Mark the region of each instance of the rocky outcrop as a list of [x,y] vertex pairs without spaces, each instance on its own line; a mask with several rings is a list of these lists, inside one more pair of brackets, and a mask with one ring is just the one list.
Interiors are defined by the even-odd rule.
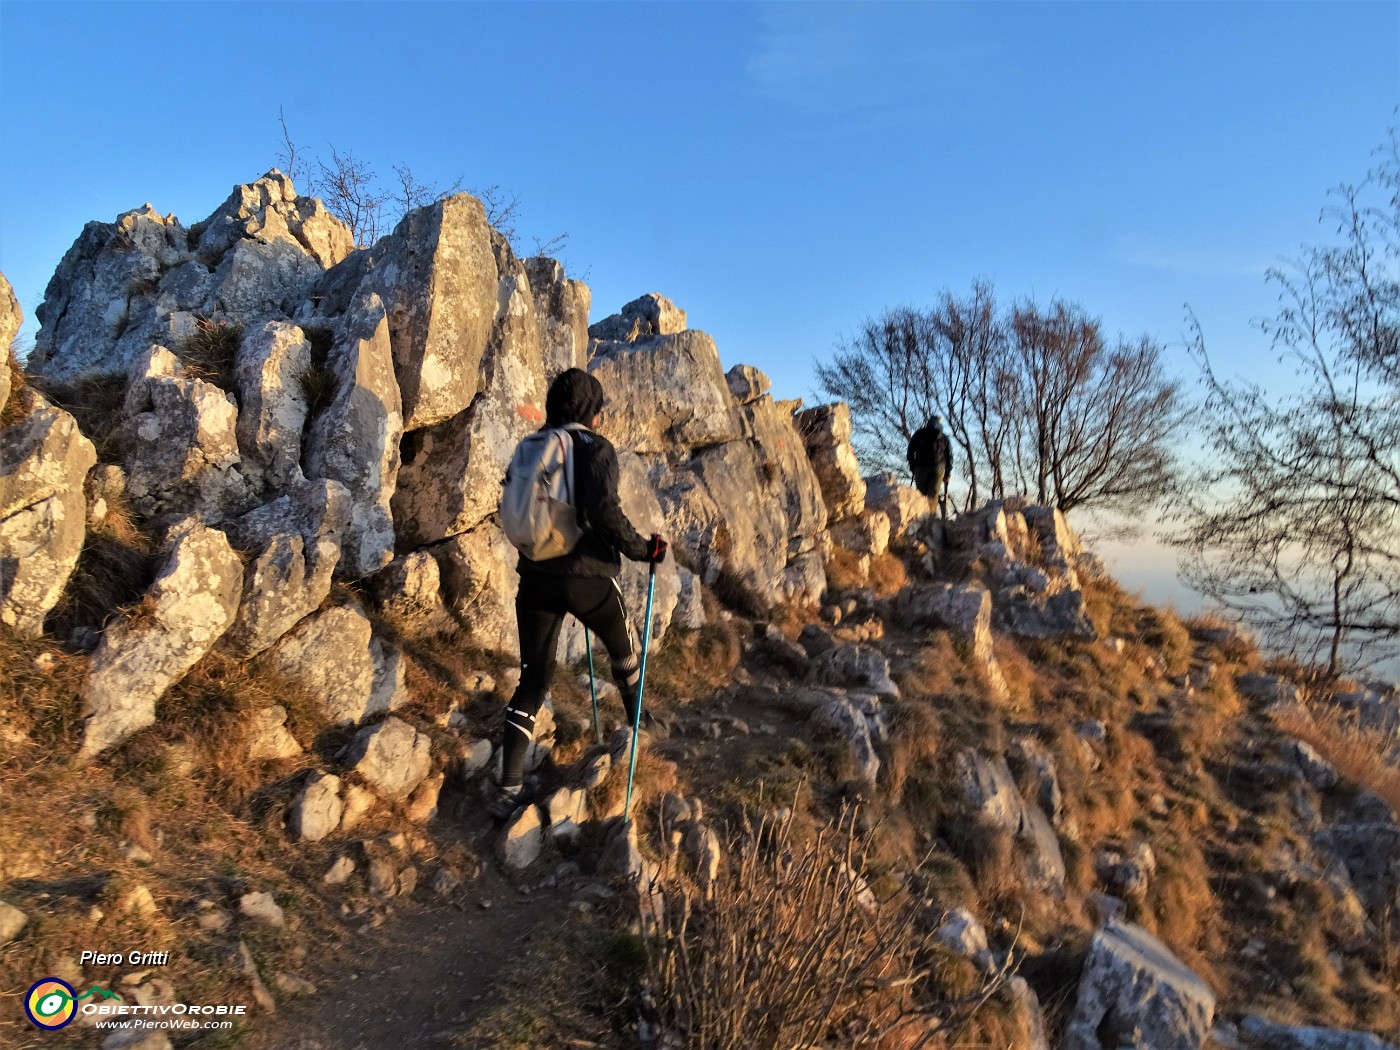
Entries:
[[302,480],[301,459],[302,435],[308,411],[305,383],[312,366],[312,346],[300,328],[285,321],[270,321],[253,332],[243,334],[234,363],[240,406],[236,426],[237,441],[247,470],[255,475],[263,487],[279,492]]
[[885,515],[889,523],[889,542],[893,546],[903,540],[915,522],[935,511],[934,503],[912,487],[901,483],[891,474],[885,473],[865,477],[865,509],[870,512],[877,512]]
[[12,344],[17,335],[22,324],[22,312],[11,286],[6,278],[0,273],[0,411],[4,411],[11,389],[11,380]]
[[1306,1026],[1290,1026],[1272,1022],[1252,1014],[1241,1023],[1240,1032],[1250,1047],[1262,1050],[1397,1050],[1397,1044],[1364,1032]]
[[[86,535],[86,504],[83,486],[86,475],[97,459],[94,447],[80,432],[72,415],[41,402],[37,410],[20,422],[0,430],[0,621],[33,638],[41,634],[45,615],[56,605],[75,566]],[[0,363],[8,378],[8,362]]]
[[324,269],[340,262],[356,248],[350,229],[332,215],[320,200],[298,196],[290,178],[274,168],[254,183],[236,186],[227,200],[189,232],[196,241],[196,254],[208,264],[216,266],[233,247],[244,241],[267,245],[282,243],[300,249]]
[[865,508],[866,486],[850,443],[852,429],[849,408],[843,403],[813,407],[796,413],[795,422],[817,475],[829,515],[833,521],[858,516]]
[[588,348],[588,317],[591,304],[591,292],[587,285],[567,278],[563,265],[556,260],[541,256],[523,260],[534,304],[534,310],[539,335],[541,356],[546,376],[552,377],[571,367],[585,368]]
[[1122,1046],[1156,1050],[1200,1050],[1210,1032],[1215,1006],[1215,993],[1195,974],[1186,968],[1161,942],[1138,926],[1111,921],[1096,933],[1080,981],[1076,1006],[1062,1041],[1066,1050],[1117,1050]]
[[387,566],[393,557],[395,539],[391,505],[397,482],[403,424],[385,309],[378,296],[372,293],[355,301],[341,322],[326,365],[334,377],[335,394],[326,409],[313,421],[304,457],[307,477],[331,479],[344,485],[350,496],[350,513],[341,552],[341,573],[355,579]]
[[673,335],[686,331],[686,312],[681,310],[670,300],[658,293],[649,293],[624,305],[619,313],[610,316],[588,328],[588,336],[601,341],[634,342],[653,336]]
[[154,722],[157,699],[209,651],[234,620],[241,592],[242,566],[223,533],[192,520],[172,530],[170,555],[149,591],[134,611],[106,628],[82,690],[83,712],[87,719],[80,757],[88,759]]

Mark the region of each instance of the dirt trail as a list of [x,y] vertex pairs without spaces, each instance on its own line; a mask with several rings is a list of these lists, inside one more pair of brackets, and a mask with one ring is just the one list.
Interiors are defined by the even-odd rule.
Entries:
[[[521,895],[518,878],[509,877],[487,860],[480,875],[464,886],[457,901],[451,903],[424,892],[395,902],[395,913],[377,927],[352,934],[343,945],[321,958],[310,958],[298,975],[317,985],[317,995],[298,999],[280,995],[277,1015],[262,1015],[240,1036],[239,1050],[368,1050],[442,1048],[447,1035],[488,1004],[485,996],[493,978],[540,924],[560,921],[569,901],[567,888]],[[484,846],[492,832],[484,822],[473,821],[474,839]]]

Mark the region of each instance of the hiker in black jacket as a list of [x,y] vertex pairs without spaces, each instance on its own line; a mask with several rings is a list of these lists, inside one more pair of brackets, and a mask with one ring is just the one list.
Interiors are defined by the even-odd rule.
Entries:
[[[635,725],[640,658],[638,642],[627,620],[617,579],[623,554],[633,561],[660,563],[669,546],[658,534],[644,539],[631,524],[618,502],[619,463],[612,443],[591,429],[571,430],[574,447],[574,502],[583,534],[569,554],[538,562],[521,554],[518,562],[519,584],[516,607],[520,643],[521,679],[505,711],[501,784],[486,806],[493,816],[503,820],[517,808],[528,746],[533,738],[535,718],[550,686],[560,631],[565,615],[573,615],[600,638],[610,657],[612,674],[621,694],[629,725]],[[592,428],[606,400],[600,381],[581,369],[571,368],[560,374],[551,385],[546,398],[546,429],[579,423]]]
[[943,517],[947,517],[946,506],[947,486],[951,471],[952,453],[951,441],[943,430],[941,417],[935,414],[925,426],[918,429],[911,438],[908,446],[907,457],[917,489],[925,496],[936,500]]

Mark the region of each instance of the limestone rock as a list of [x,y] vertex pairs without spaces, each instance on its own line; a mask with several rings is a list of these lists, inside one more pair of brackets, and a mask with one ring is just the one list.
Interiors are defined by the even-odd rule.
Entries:
[[915,522],[936,511],[934,503],[911,486],[900,483],[894,475],[886,473],[863,478],[866,484],[865,507],[866,511],[879,511],[887,516],[890,526],[889,541],[893,546],[903,539]]
[[351,515],[349,493],[339,482],[323,479],[296,483],[288,494],[239,518],[226,527],[235,545],[248,552],[258,551],[245,570],[242,602],[236,624],[230,629],[229,642],[236,652],[248,657],[263,652],[302,620],[320,607],[330,592],[332,575],[340,559],[340,545]]
[[934,933],[934,939],[960,956],[976,963],[988,972],[995,968],[985,929],[979,920],[969,911],[962,907],[954,907],[948,911]]
[[396,801],[406,799],[428,775],[431,767],[431,747],[429,738],[398,718],[390,716],[383,723],[360,730],[351,745],[348,765],[368,783],[380,797]]
[[530,805],[524,807],[509,821],[501,835],[497,848],[502,863],[511,870],[522,870],[534,862],[541,853],[544,843],[544,831],[538,806]]
[[545,805],[550,840],[557,843],[571,843],[577,840],[582,831],[582,825],[588,821],[587,795],[584,790],[564,787],[557,790],[550,796]]
[[11,379],[10,366],[12,358],[12,344],[22,324],[22,312],[8,280],[0,273],[0,410],[3,410],[8,400],[11,388]]
[[443,603],[440,567],[428,551],[419,550],[402,555],[370,579],[370,588],[381,612],[409,637],[426,637],[451,629],[453,622]]
[[236,433],[238,409],[231,395],[203,379],[182,377],[180,363],[165,347],[153,346],[134,362],[128,376],[122,424],[122,443],[128,478],[126,492],[134,507],[150,518],[165,521],[198,512],[207,522],[218,523],[246,510],[252,498],[250,484],[239,468],[241,461]]
[[524,270],[503,245],[496,307],[489,336],[477,356],[478,363],[471,376],[473,396],[461,411],[435,425],[427,425],[408,434],[404,442],[403,463],[393,504],[395,522],[403,543],[429,544],[474,528],[499,509],[502,480],[517,442],[543,423],[546,380],[532,295]]
[[830,529],[834,543],[856,554],[875,556],[885,553],[889,546],[891,528],[888,516],[882,511],[867,511],[856,516],[842,520]]
[[518,556],[497,523],[488,521],[475,529],[428,548],[440,565],[445,600],[452,612],[468,629],[478,644],[514,655],[519,653],[514,604],[519,582],[515,567]]
[[657,293],[649,293],[624,305],[620,312],[589,327],[588,334],[591,338],[604,341],[635,342],[652,336],[677,334],[686,331],[686,313],[665,297]]
[[106,628],[81,692],[88,720],[80,756],[87,759],[155,722],[155,701],[209,651],[234,620],[241,590],[242,566],[223,533],[191,520],[171,530],[172,551],[137,612]]
[[366,708],[366,716],[396,710],[408,701],[409,696],[406,678],[406,667],[403,652],[400,648],[376,636],[370,639],[369,650],[373,672],[370,695]]
[[205,296],[200,312],[211,315],[221,315],[258,321],[269,316],[287,315],[309,296],[324,269],[301,245],[282,240],[266,242],[244,239],[235,242],[219,261],[203,286]]
[[196,250],[208,262],[215,265],[238,241],[249,240],[265,244],[281,242],[311,256],[321,269],[332,267],[349,255],[355,247],[351,230],[327,210],[321,200],[298,196],[291,179],[275,168],[253,183],[235,186],[229,198],[191,231],[198,234]]
[[562,263],[543,256],[527,259],[523,262],[533,298],[541,355],[546,377],[551,378],[572,367],[585,368],[588,348],[588,316],[591,304],[591,293],[587,285],[567,278]]
[[1161,942],[1136,925],[1110,921],[1095,934],[1080,981],[1076,1006],[1067,1028],[1063,1044],[1066,1050],[1117,1050],[1122,1047],[1140,1047],[1144,1050],[1199,1050],[1209,1034],[1215,1007],[1215,995],[1202,979],[1185,967]]
[[1289,1026],[1271,1022],[1257,1015],[1250,1015],[1240,1024],[1240,1032],[1249,1042],[1249,1046],[1274,1050],[1397,1050],[1397,1044],[1385,1041],[1374,1035],[1357,1031],[1311,1027]]
[[156,1030],[125,1029],[112,1032],[104,1037],[100,1045],[100,1050],[172,1050],[173,1045],[166,1033]]
[[810,721],[834,730],[848,741],[858,775],[870,786],[875,786],[881,765],[876,746],[885,736],[885,721],[878,697],[871,694],[851,694],[833,691],[827,695],[825,702],[813,712]]
[[830,519],[835,521],[857,515],[864,509],[866,489],[850,440],[852,432],[849,408],[844,402],[802,410],[795,417],[797,427],[819,481]]
[[303,753],[303,749],[285,725],[287,710],[279,704],[254,713],[252,721],[248,757],[250,761],[277,760],[299,756]]
[[900,694],[899,687],[891,680],[888,660],[877,648],[856,644],[850,644],[833,649],[812,660],[809,676],[813,681],[830,685],[868,690],[880,696],[897,700]]
[[375,806],[378,800],[376,795],[369,789],[356,784],[348,783],[343,786],[343,809],[340,827],[342,831],[348,832],[357,826]]
[[1063,892],[1066,870],[1058,839],[1045,814],[1037,807],[1026,803],[1020,794],[1005,759],[1001,757],[989,758],[966,748],[956,756],[953,787],[976,821],[989,829],[1011,835],[1022,848],[1027,883],[1042,892],[1058,895]]
[[256,472],[265,486],[279,493],[302,479],[301,460],[302,435],[308,409],[305,382],[312,365],[312,347],[300,328],[282,321],[270,321],[241,338],[234,365],[240,405],[235,432],[246,467]]
[[340,778],[330,774],[313,772],[308,778],[302,790],[293,802],[289,817],[289,830],[295,839],[305,842],[318,842],[336,830],[340,823],[342,812],[342,803],[340,795]]
[[349,604],[332,607],[307,618],[272,648],[264,658],[271,669],[303,687],[308,694],[316,699],[329,720],[334,723],[357,723],[368,715],[374,679],[374,664],[370,653],[371,623],[359,609]]
[[246,917],[277,927],[285,926],[285,917],[283,909],[277,904],[270,892],[251,892],[239,897],[239,912]]
[[[125,374],[131,363],[155,342],[167,342],[174,333],[169,325],[172,302],[160,310],[157,299],[158,288],[177,275],[179,264],[188,258],[187,232],[172,216],[161,216],[148,205],[117,217],[113,223],[89,222],[61,260],[45,291],[45,299],[35,312],[40,326],[28,364],[29,370],[57,389],[72,390],[84,380]],[[199,298],[181,305],[190,310],[203,301],[202,289],[192,288]]]
[[740,364],[732,367],[725,375],[726,382],[731,394],[740,405],[746,405],[765,395],[771,388],[771,381],[767,375],[751,365]]
[[427,777],[415,788],[405,807],[405,815],[411,823],[425,823],[436,814],[439,796],[445,780],[444,773],[438,772]]
[[399,387],[395,377],[385,305],[372,293],[355,301],[341,323],[326,364],[334,375],[335,396],[313,423],[303,459],[307,477],[332,479],[343,484],[350,494],[350,518],[342,548],[340,571],[353,579],[375,572],[393,559],[394,537],[391,503],[397,481],[403,425]]
[[1379,923],[1384,915],[1400,901],[1400,826],[1391,819],[1332,825],[1314,836],[1314,844],[1322,851],[1335,857],[1344,865],[1359,896],[1373,920]]
[[[42,633],[44,617],[55,606],[72,572],[86,536],[86,507],[83,482],[96,457],[94,446],[80,432],[75,419],[67,413],[42,403],[26,420],[0,430],[0,621],[15,628],[22,636],[35,637]],[[8,364],[1,363],[8,378]]]
[[28,917],[20,909],[0,901],[0,945],[4,945],[18,937],[28,923]]
[[360,292],[376,293],[387,313],[394,368],[401,393],[404,430],[411,431],[446,420],[466,409],[479,390],[481,366],[497,312],[498,277],[490,230],[482,203],[468,194],[459,194],[409,212],[392,233],[372,248]]
[[323,877],[322,882],[327,885],[341,885],[346,882],[356,869],[355,861],[346,855],[339,855]]
[[591,373],[601,382],[609,402],[602,431],[618,447],[642,454],[683,453],[740,438],[738,414],[726,382],[714,341],[701,331],[686,331],[676,334],[651,336],[638,342],[594,342]]
[[991,627],[992,603],[990,593],[978,583],[958,584],[945,584],[929,587],[909,588],[901,592],[895,603],[895,615],[904,622],[946,629],[951,636],[970,644],[974,661],[983,669],[990,687],[997,696],[1004,698],[1008,695],[1008,688],[995,657]]

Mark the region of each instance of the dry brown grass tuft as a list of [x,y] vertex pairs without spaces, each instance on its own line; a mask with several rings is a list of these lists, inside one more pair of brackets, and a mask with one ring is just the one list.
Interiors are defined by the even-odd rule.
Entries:
[[[929,997],[931,970],[922,964],[927,943],[915,912],[898,899],[878,903],[858,875],[867,843],[856,831],[856,820],[848,813],[803,846],[791,843],[786,822],[767,822],[729,844],[725,869],[707,894],[674,875],[662,881],[666,909],[658,936],[647,941],[647,978],[667,1029],[693,1050],[826,1045],[831,1039],[846,1047],[895,1048],[921,1046],[922,1037],[945,1025],[958,1006]],[[976,1000],[984,985],[968,984],[968,1000]]]
[[1394,741],[1385,734],[1359,726],[1353,714],[1333,704],[1318,703],[1302,709],[1289,707],[1277,709],[1271,717],[1280,730],[1311,745],[1348,780],[1379,795],[1396,811],[1400,813],[1400,767],[1394,753]]
[[733,621],[720,620],[696,630],[672,629],[648,655],[645,686],[646,693],[658,701],[669,700],[684,702],[726,684],[730,681],[742,655],[742,647],[738,625]]
[[885,599],[893,596],[905,588],[909,581],[908,573],[904,562],[891,552],[885,552],[870,558],[868,577],[869,584],[874,590],[878,598]]
[[99,463],[117,463],[120,451],[120,434],[127,377],[119,375],[95,377],[83,380],[70,387],[57,388],[43,387],[42,392],[56,405],[74,416],[82,433],[93,442]]
[[939,753],[944,732],[942,720],[928,703],[916,698],[908,698],[890,706],[890,727],[887,742],[882,754],[881,778],[885,795],[890,805],[897,806],[903,801],[904,790],[911,773],[929,768],[932,761]]
[[828,592],[836,592],[866,586],[868,581],[867,564],[861,556],[839,545],[834,545],[825,566]]
[[0,427],[14,425],[28,418],[34,410],[37,404],[34,390],[12,346],[5,351],[6,359],[0,366],[8,370],[10,377],[10,394],[4,404],[0,404]]
[[236,386],[234,379],[234,363],[243,331],[242,324],[198,317],[195,333],[188,338],[179,349],[179,356],[187,375],[210,382],[226,391],[233,391]]
[[1138,614],[1137,634],[1140,641],[1153,650],[1165,674],[1172,675],[1186,674],[1189,669],[1193,650],[1192,640],[1187,630],[1173,610],[1142,606]]

